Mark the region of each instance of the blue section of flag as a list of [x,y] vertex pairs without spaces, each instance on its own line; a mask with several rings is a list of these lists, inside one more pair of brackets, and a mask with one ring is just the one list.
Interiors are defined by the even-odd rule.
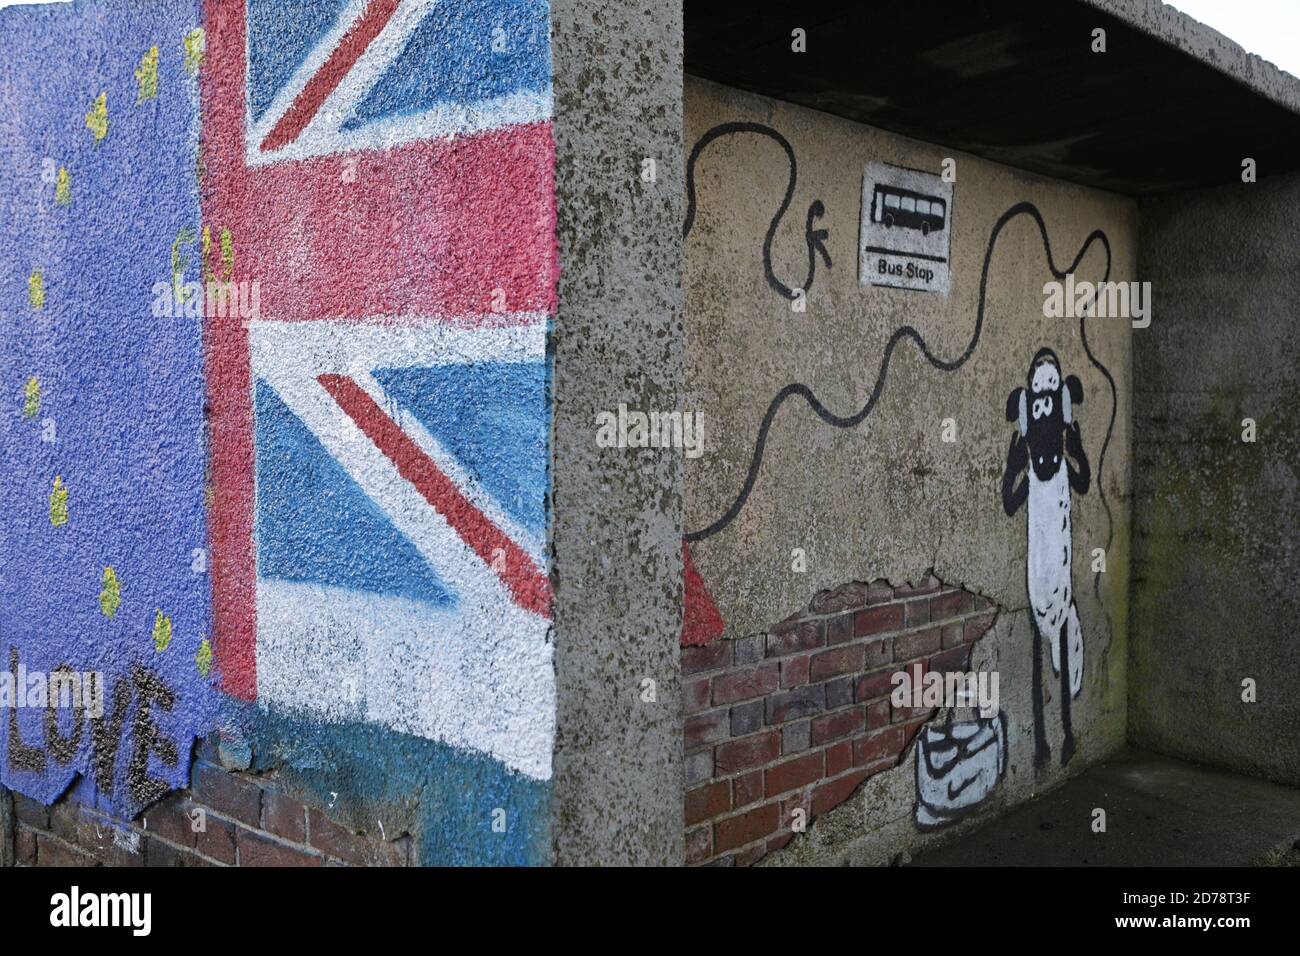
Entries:
[[[194,662],[201,640],[211,636],[204,488],[204,379],[199,319],[154,317],[152,288],[171,279],[173,244],[187,233],[178,253],[196,264],[200,214],[194,165],[198,144],[198,80],[184,70],[181,41],[201,21],[198,1],[156,0],[146,3],[48,5],[0,10],[0,329],[0,458],[5,472],[0,487],[0,644],[6,668],[11,645],[28,671],[49,671],[59,665],[103,673],[109,703],[119,686],[132,687],[132,666],[144,666],[176,696],[171,706],[152,706],[149,716],[179,753],[173,764],[152,752],[146,775],[174,787],[186,784],[191,740],[212,726],[217,695]],[[41,772],[14,769],[8,760],[9,733],[0,731],[0,776],[5,784],[47,802],[63,791],[76,773],[94,774],[90,731],[84,727],[74,758],[63,764],[48,753]],[[131,710],[120,732],[111,778],[95,777],[117,807],[128,813],[140,809],[126,776],[134,746],[135,689]],[[44,712],[32,707],[17,714],[22,741],[45,749]],[[158,47],[156,96],[142,99],[135,72],[152,46]],[[107,134],[97,143],[85,119],[102,92],[107,106]],[[108,616],[100,599],[106,566],[120,582],[120,604]],[[172,640],[163,652],[156,650],[150,633],[158,610],[171,619]],[[56,475],[67,492],[67,521],[51,522],[51,495]],[[28,297],[31,273],[41,273],[45,305],[37,309]],[[70,204],[55,203],[58,169],[68,170]],[[39,384],[39,408],[26,415],[24,393],[31,378]],[[62,731],[70,734],[74,718],[65,711]]]
[[408,538],[398,530],[267,383],[259,380],[256,386],[257,571],[260,577],[322,584],[425,601],[444,608],[455,603],[447,588]]
[[249,106],[254,121],[260,120],[281,88],[302,64],[311,50],[336,22],[347,0],[248,0],[247,7],[249,72],[248,85]]
[[540,537],[545,527],[544,503],[547,490],[548,405],[546,399],[546,366],[544,362],[512,363],[501,362],[416,368],[380,368],[371,373],[381,386],[419,421],[492,496],[504,511],[528,531]]
[[423,112],[442,104],[470,105],[520,92],[545,93],[550,87],[549,6],[545,0],[487,0],[470,4],[438,3],[415,31],[404,50],[378,80],[342,126],[350,131],[378,119]]

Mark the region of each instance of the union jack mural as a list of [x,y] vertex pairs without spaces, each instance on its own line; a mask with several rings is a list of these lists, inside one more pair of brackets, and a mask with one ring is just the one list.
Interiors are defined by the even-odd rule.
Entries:
[[209,82],[204,91],[205,221],[231,234],[230,279],[261,284],[257,317],[207,317],[213,468],[214,589],[237,598],[214,608],[217,658],[228,693],[331,721],[362,721],[480,752],[533,779],[549,779],[554,706],[544,541],[549,419],[546,328],[554,307],[555,254],[547,7],[531,0],[462,5],[409,0],[290,4],[249,0],[242,11],[220,2],[207,6]]

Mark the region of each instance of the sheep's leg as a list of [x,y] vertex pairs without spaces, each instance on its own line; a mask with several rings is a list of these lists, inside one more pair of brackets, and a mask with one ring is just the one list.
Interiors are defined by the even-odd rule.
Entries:
[[1044,713],[1043,662],[1042,644],[1043,640],[1031,615],[1031,636],[1033,647],[1032,689],[1035,749],[1034,766],[1039,769],[1049,762],[1051,754],[1046,738]]
[[1072,731],[1071,710],[1071,691],[1070,658],[1071,650],[1067,631],[1069,622],[1067,614],[1067,621],[1062,624],[1058,642],[1062,653],[1067,656],[1060,669],[1060,698],[1063,739],[1060,758],[1061,767],[1067,765],[1075,752],[1075,739]]

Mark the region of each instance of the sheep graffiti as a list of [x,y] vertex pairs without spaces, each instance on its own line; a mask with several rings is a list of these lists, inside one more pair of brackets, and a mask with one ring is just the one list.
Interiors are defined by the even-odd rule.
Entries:
[[1036,768],[1044,765],[1051,758],[1044,725],[1042,670],[1042,640],[1050,643],[1053,671],[1059,674],[1063,739],[1059,761],[1066,766],[1076,750],[1071,723],[1071,699],[1080,693],[1083,673],[1083,638],[1072,588],[1072,560],[1071,491],[1086,495],[1090,484],[1090,468],[1073,408],[1083,402],[1083,387],[1077,376],[1063,376],[1059,359],[1050,348],[1039,349],[1031,363],[1025,388],[1017,387],[1007,397],[1006,418],[1018,426],[1011,439],[1002,486],[1003,507],[1009,517],[1027,503],[1027,584],[1033,630],[1033,700]]

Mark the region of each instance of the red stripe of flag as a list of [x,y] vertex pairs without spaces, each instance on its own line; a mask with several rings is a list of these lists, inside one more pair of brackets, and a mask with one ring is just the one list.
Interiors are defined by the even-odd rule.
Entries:
[[347,31],[338,45],[331,53],[324,64],[310,79],[261,144],[261,149],[268,151],[278,149],[295,140],[317,113],[324,102],[337,87],[371,43],[387,24],[401,0],[371,0],[367,7]]
[[[550,617],[551,595],[548,578],[540,572],[529,556],[467,499],[456,485],[374,401],[352,378],[336,374],[322,374],[316,378],[348,416],[397,467],[399,471],[448,522],[460,537],[484,563],[495,570],[520,606],[542,616]],[[505,555],[504,568],[498,568],[494,556],[498,549]]]

